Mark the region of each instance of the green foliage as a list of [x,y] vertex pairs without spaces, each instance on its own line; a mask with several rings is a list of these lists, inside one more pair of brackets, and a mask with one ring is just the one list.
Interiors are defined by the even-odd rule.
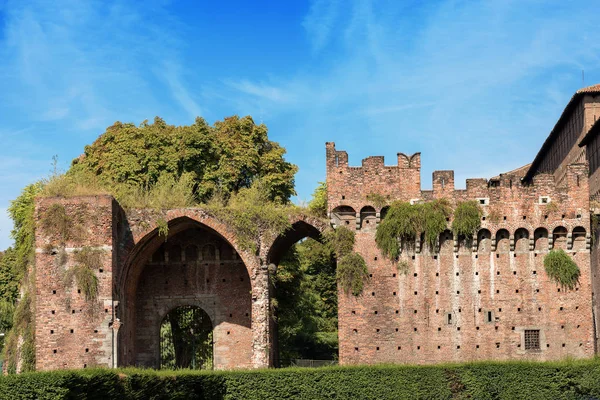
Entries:
[[35,196],[39,194],[41,188],[41,184],[33,184],[25,187],[17,198],[12,201],[8,209],[9,215],[13,221],[14,228],[11,232],[11,236],[14,240],[15,261],[14,268],[17,280],[21,281],[25,275],[28,266],[32,261],[34,256],[35,236],[35,223],[34,218],[35,206],[34,202]]
[[257,244],[260,245],[263,235],[275,237],[281,234],[291,227],[289,220],[290,213],[296,212],[293,206],[270,201],[270,192],[268,186],[261,180],[257,180],[248,188],[242,188],[236,193],[232,194],[227,203],[222,199],[215,199],[205,206],[206,210],[213,214],[219,219],[227,223],[235,231],[239,246],[243,249],[257,252]]
[[378,193],[369,193],[366,197],[367,201],[368,201],[378,208],[381,208],[388,204],[388,198],[385,196]]
[[[27,290],[18,302],[13,315],[12,327],[10,331],[7,335],[4,350],[4,359],[8,366],[8,372],[15,372],[19,359],[22,364],[22,372],[33,371],[35,368],[35,346],[34,342],[33,303],[31,296]],[[19,339],[22,338],[22,343],[19,348]]]
[[411,205],[405,202],[394,202],[390,207],[386,216],[377,227],[376,238],[377,245],[384,255],[391,259],[396,259],[400,254],[402,241],[406,242],[412,240],[420,233],[425,233],[425,240],[431,247],[435,244],[439,236],[447,227],[447,220],[452,212],[450,205],[446,199],[440,199],[429,202]]
[[[255,124],[250,116],[241,118],[236,116],[219,121],[211,127],[200,117],[190,126],[170,126],[157,116],[151,125],[145,121],[138,126],[128,123],[115,123],[90,146],[86,146],[84,155],[74,160],[68,175],[93,175],[91,182],[98,182],[94,186],[105,188],[130,206],[147,203],[160,203],[151,207],[169,207],[169,203],[175,201],[178,207],[190,203],[188,182],[194,182],[191,186],[194,202],[205,201],[217,193],[227,197],[243,188],[249,188],[255,180],[261,179],[266,186],[269,200],[287,203],[294,192],[294,175],[298,168],[284,160],[285,149],[268,139],[266,126]],[[184,183],[180,185],[181,192],[170,199],[168,191],[161,190],[181,180],[185,175]],[[161,189],[157,196],[136,196],[136,191],[149,192],[155,185]]]
[[310,212],[319,217],[326,218],[328,209],[327,204],[327,186],[325,182],[320,182],[312,195],[312,198],[308,205],[308,208]]
[[399,272],[405,275],[409,273],[408,272],[410,268],[409,262],[405,260],[400,260],[398,263],[397,267]]
[[2,272],[11,270],[14,280],[0,288],[5,293],[12,293],[16,298],[18,290],[15,286],[19,281],[22,286],[23,296],[18,302],[14,312],[11,330],[6,335],[4,344],[3,355],[9,371],[15,371],[20,358],[22,371],[31,371],[35,369],[35,355],[34,326],[32,318],[32,312],[33,302],[30,294],[33,281],[30,277],[34,265],[35,247],[35,222],[34,218],[35,206],[34,200],[41,190],[41,183],[26,186],[18,197],[11,204],[8,211],[14,225],[11,235],[14,240],[14,248],[7,251],[1,262],[2,266]]
[[197,205],[195,198],[194,190],[195,182],[193,174],[189,173],[184,173],[180,177],[176,177],[166,174],[161,174],[156,182],[152,185],[148,187],[125,185],[116,186],[114,192],[115,197],[122,206],[126,208],[139,208],[162,209],[191,207]]
[[578,284],[580,273],[580,269],[570,256],[561,249],[551,251],[544,257],[544,265],[546,272],[550,278],[554,280],[564,288],[568,289],[572,289]]
[[86,301],[91,301],[96,299],[98,294],[98,278],[92,269],[85,265],[78,264],[66,270],[64,276],[65,287],[68,287],[72,285],[74,278],[78,287],[84,295]]
[[10,247],[4,252],[0,254],[0,301],[7,301],[12,303],[16,301],[18,294],[18,272],[16,269],[17,265],[17,253],[14,248]]
[[454,211],[454,217],[452,225],[452,230],[455,235],[463,235],[468,238],[471,238],[474,233],[476,233],[481,223],[482,211],[477,201],[473,200],[458,203]]
[[363,257],[357,253],[351,252],[338,259],[337,273],[336,273],[338,282],[343,290],[346,294],[351,293],[355,296],[359,296],[363,290],[365,280],[368,279],[368,271],[366,263]]
[[253,400],[306,399],[379,399],[480,399],[484,400],[503,399],[544,400],[591,399],[600,397],[600,361],[594,360],[537,363],[531,362],[490,362],[429,366],[414,366],[392,365],[226,371],[160,371],[133,369],[114,370],[110,369],[95,369],[33,373],[0,377],[0,398],[53,400],[74,399],[132,400],[137,399],[220,399],[225,400],[242,399]]
[[79,250],[75,252],[73,256],[74,260],[77,264],[85,266],[93,270],[99,270],[102,266],[102,257],[103,251],[86,246]]
[[405,202],[394,202],[389,209],[385,219],[381,221],[377,228],[376,235],[376,242],[383,255],[393,260],[399,256],[400,250],[401,240],[409,240],[415,237],[417,233],[416,226],[414,207]]
[[98,279],[95,272],[102,267],[102,257],[103,251],[89,247],[85,247],[80,250],[75,252],[73,257],[76,264],[64,272],[63,280],[66,287],[70,287],[75,279],[77,287],[84,295],[86,301],[92,301],[96,299],[98,295]]
[[326,243],[330,246],[332,251],[338,259],[339,259],[352,252],[354,247],[355,239],[355,233],[342,225],[334,230],[328,230],[324,235]]
[[[0,299],[0,333],[7,334],[12,327],[14,310],[14,304],[10,301]],[[3,349],[5,340],[5,336],[0,336],[0,355]],[[1,364],[2,357],[0,357],[0,362]]]
[[213,369],[213,328],[209,317],[202,309],[191,306],[180,306],[170,311],[161,323],[160,332],[160,369],[179,369],[183,368],[200,369]]
[[48,234],[54,234],[59,236],[61,245],[63,244],[71,237],[72,221],[70,217],[68,216],[65,208],[62,204],[54,203],[46,210],[41,219],[41,228]]
[[159,218],[156,223],[158,231],[158,235],[164,237],[165,241],[167,241],[169,230],[168,222],[164,219],[163,218]]
[[428,203],[416,204],[418,219],[424,228],[426,242],[432,247],[433,247],[440,235],[447,227],[447,219],[452,215],[452,210],[447,200],[445,199],[439,199]]
[[296,244],[288,251],[278,267],[274,280],[278,347],[280,364],[287,365],[289,360],[298,358],[328,360],[337,358],[338,343],[337,330],[337,285],[335,276],[336,262],[331,247],[309,238]]

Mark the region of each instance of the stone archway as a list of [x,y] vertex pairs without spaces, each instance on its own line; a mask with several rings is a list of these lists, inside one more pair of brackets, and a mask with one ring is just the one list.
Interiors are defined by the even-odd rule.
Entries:
[[[264,290],[260,290],[262,281],[267,279],[251,255],[237,250],[234,243],[225,238],[231,234],[214,221],[178,215],[168,222],[168,238],[160,236],[156,227],[138,239],[125,264],[119,282],[119,315],[123,324],[119,332],[118,340],[119,366],[132,365],[159,368],[160,364],[159,330],[164,317],[168,311],[181,306],[192,305],[202,308],[213,323],[214,369],[229,369],[268,366],[269,360],[263,349],[268,347],[268,324],[264,308],[268,308],[268,285],[264,283]],[[262,303],[256,301],[266,298]]]
[[[270,296],[278,306],[274,307],[270,320],[271,354],[272,366],[277,367],[289,365],[290,359],[303,358],[317,359],[310,346],[298,345],[304,349],[299,357],[289,357],[289,351],[284,358],[279,351],[289,350],[292,336],[287,332],[286,339],[281,339],[280,334],[282,326],[289,328],[291,325],[280,325],[281,310],[288,317],[282,320],[289,322],[295,320],[292,324],[299,324],[303,326],[300,320],[307,316],[314,315],[305,309],[301,312],[292,304],[300,304],[288,299],[295,299],[298,294],[297,290],[290,290],[291,287],[301,287],[290,285],[289,277],[293,279],[300,279],[311,274],[307,272],[298,273],[299,269],[295,269],[289,264],[290,260],[286,254],[295,244],[307,238],[312,239],[317,242],[323,243],[323,234],[329,227],[329,222],[315,217],[300,215],[290,220],[291,227],[273,240],[263,254],[263,258],[269,267],[269,272],[272,276],[270,290]],[[285,269],[283,283],[279,281],[278,265]],[[333,265],[333,289],[335,293],[335,259],[332,264],[327,264],[328,266]],[[313,242],[301,245],[315,245],[320,246]],[[325,352],[326,346],[322,346],[320,352]],[[325,274],[329,275],[329,269],[325,269]],[[284,286],[278,286],[277,281]],[[332,293],[328,289],[327,293]]]

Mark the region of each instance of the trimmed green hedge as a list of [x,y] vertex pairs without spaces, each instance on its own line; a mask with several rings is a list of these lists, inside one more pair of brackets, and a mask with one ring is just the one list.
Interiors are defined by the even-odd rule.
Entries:
[[100,400],[123,399],[283,399],[541,399],[600,399],[600,359],[580,361],[569,361],[554,363],[493,362],[432,366],[388,366],[332,367],[312,369],[297,368],[225,372],[179,371],[175,372],[129,369],[117,370],[102,369],[32,373],[0,377],[0,399],[34,399],[47,400],[70,399],[96,399]]

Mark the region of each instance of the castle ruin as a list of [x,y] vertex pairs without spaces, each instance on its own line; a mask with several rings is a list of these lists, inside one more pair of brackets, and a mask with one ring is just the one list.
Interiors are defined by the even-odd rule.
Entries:
[[[481,360],[549,360],[592,357],[598,352],[598,263],[597,224],[593,222],[600,189],[600,85],[577,90],[532,163],[489,179],[468,179],[464,190],[455,189],[453,171],[434,171],[432,190],[421,189],[420,153],[409,156],[399,152],[396,165],[386,167],[383,157],[369,157],[358,167],[350,166],[347,153],[327,142],[326,151],[329,224],[348,227],[356,233],[355,250],[366,260],[370,276],[360,297],[338,293],[339,363],[343,364],[407,363],[416,364]],[[113,367],[128,366],[159,367],[159,330],[167,312],[183,305],[201,308],[211,322],[215,369],[270,367],[275,361],[269,276],[290,246],[305,237],[317,238],[329,226],[316,218],[303,215],[292,218],[292,229],[277,237],[262,237],[256,252],[242,249],[232,229],[200,209],[125,210],[109,195],[66,198],[44,198],[36,200],[36,221],[55,204],[60,204],[73,219],[79,220],[83,234],[65,241],[67,265],[72,264],[73,254],[85,247],[102,250],[101,266],[96,273],[100,284],[98,299],[88,302],[76,287],[67,286],[57,268],[58,252],[47,248],[58,239],[42,229],[36,231],[36,283],[35,304],[36,368],[42,370],[96,366]],[[475,199],[484,211],[479,231],[471,238],[455,237],[450,230],[443,232],[432,249],[419,238],[399,257],[411,267],[405,275],[397,269],[398,260],[385,259],[375,244],[375,231],[387,212],[366,199],[373,194],[412,203],[444,198],[453,203]],[[575,289],[566,290],[547,277],[542,261],[549,250],[561,248],[568,253],[582,270]],[[168,223],[168,240],[161,236],[158,220]]]

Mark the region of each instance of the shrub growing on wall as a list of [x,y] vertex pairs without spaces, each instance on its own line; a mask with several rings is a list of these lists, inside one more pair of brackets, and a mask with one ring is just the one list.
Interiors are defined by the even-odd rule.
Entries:
[[440,199],[425,203],[420,203],[412,205],[406,202],[394,202],[390,207],[385,219],[383,219],[377,228],[376,237],[376,242],[378,247],[387,258],[395,259],[400,255],[402,241],[414,240],[417,234],[421,233],[425,233],[425,240],[431,247],[435,244],[439,236],[447,227],[447,219],[452,213],[451,207],[446,199]]
[[346,294],[351,293],[355,296],[358,296],[363,292],[364,282],[368,277],[368,271],[365,260],[359,253],[352,252],[345,255],[340,259],[338,260],[338,264],[336,274],[339,283]]
[[578,282],[580,274],[580,269],[570,256],[562,249],[550,251],[544,258],[544,265],[546,272],[550,278],[554,280],[563,287],[569,289],[573,289]]
[[458,203],[456,208],[454,211],[454,219],[452,225],[452,230],[455,235],[463,235],[469,239],[478,229],[480,225],[482,214],[481,208],[476,200],[472,200]]

